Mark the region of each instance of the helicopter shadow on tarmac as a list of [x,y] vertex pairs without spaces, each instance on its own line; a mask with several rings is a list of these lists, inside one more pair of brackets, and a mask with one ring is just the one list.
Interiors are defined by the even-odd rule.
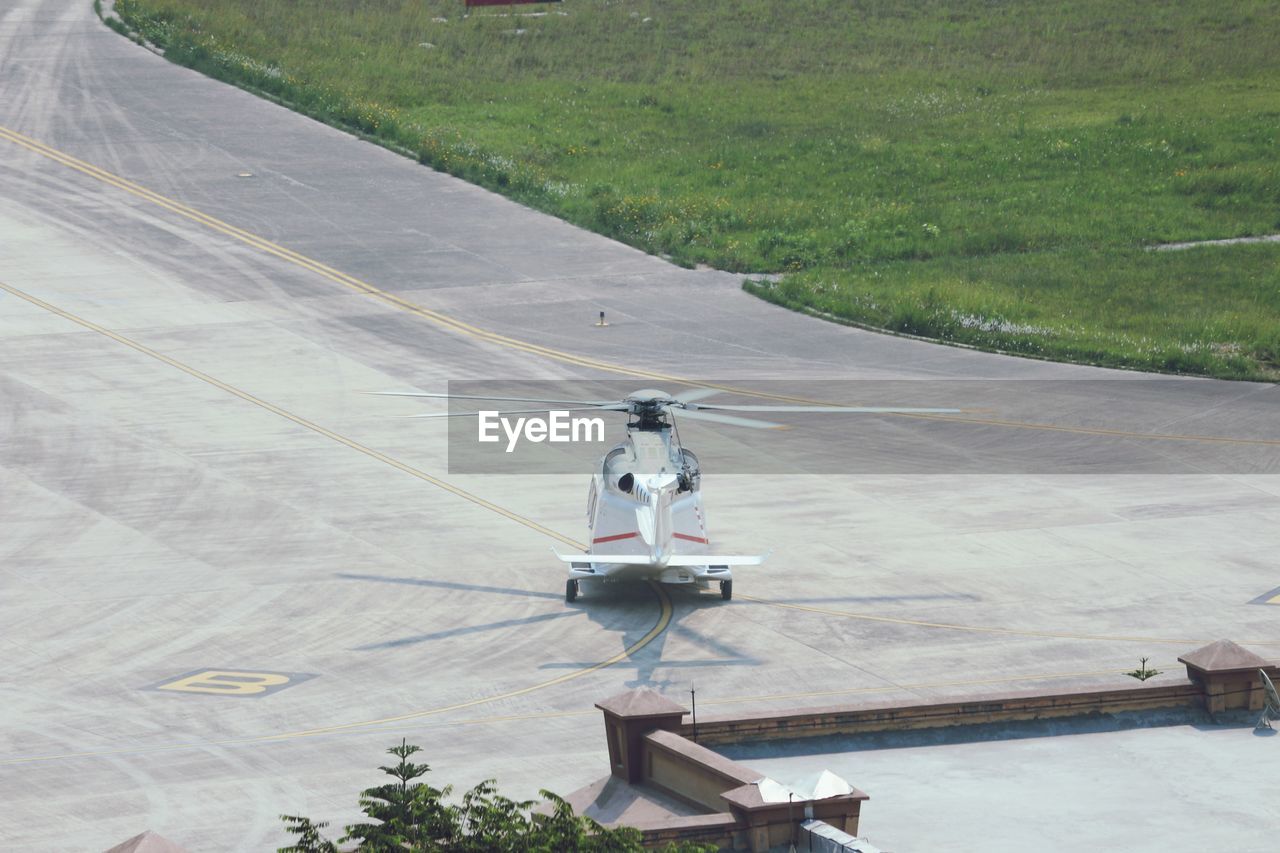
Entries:
[[[576,617],[584,614],[605,632],[622,635],[619,651],[632,648],[654,628],[654,605],[659,603],[654,590],[645,581],[612,583],[593,589],[576,603],[556,611],[412,635],[354,647],[352,651],[377,651],[407,647],[451,638]],[[716,607],[728,604],[715,595],[668,587],[674,613],[666,630],[613,667],[633,666],[636,676],[625,683],[627,687],[647,686],[657,688],[683,682],[670,679],[654,680],[656,668],[692,668],[759,665],[759,659],[744,655],[721,641],[681,624],[682,615],[692,608]],[[403,585],[525,598],[549,599],[563,602],[563,595],[552,592],[433,579],[339,572],[336,577],[348,580]],[[666,637],[672,634],[681,636],[719,656],[713,659],[665,661],[662,655]],[[546,662],[539,669],[585,670],[613,656],[614,652],[606,647],[594,661]],[[635,617],[638,609],[644,616],[639,621]]]
[[[654,674],[657,669],[679,670],[733,666],[758,666],[760,659],[742,653],[722,641],[681,623],[683,616],[695,610],[731,605],[715,593],[699,592],[679,586],[665,586],[664,590],[671,600],[673,613],[667,629],[642,648],[629,655],[626,662],[615,664],[613,668],[634,667],[636,675],[624,683],[627,688],[649,687],[662,691],[665,687],[687,685],[688,677],[655,679]],[[590,588],[576,603],[566,606],[586,613],[590,620],[608,631],[622,631],[622,649],[632,648],[653,628],[652,622],[631,626],[620,626],[622,615],[639,601],[654,600],[655,590],[643,581],[620,581]],[[667,637],[675,635],[715,654],[715,658],[688,660],[665,660],[663,654]],[[580,669],[593,665],[596,661],[546,662],[541,669]]]
[[[507,619],[476,625],[468,625],[432,632],[402,637],[382,642],[354,647],[354,651],[371,651],[398,648],[445,639],[555,620],[578,615],[575,611],[565,610],[519,618]],[[340,579],[404,585],[445,590],[458,590],[476,593],[512,596],[520,598],[544,598],[559,601],[563,600],[562,594],[515,588],[422,578],[376,575],[341,572],[334,575]]]

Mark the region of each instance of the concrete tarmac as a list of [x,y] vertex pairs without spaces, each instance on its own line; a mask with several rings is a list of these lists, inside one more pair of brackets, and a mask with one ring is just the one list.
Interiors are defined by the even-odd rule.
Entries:
[[[1064,392],[1046,410],[1058,451],[1092,460],[1083,437],[1106,429],[1133,446],[1230,445],[1233,463],[1172,474],[1071,474],[840,474],[867,432],[814,426],[833,473],[756,476],[723,472],[704,454],[706,504],[714,540],[732,553],[774,549],[765,567],[739,571],[735,599],[629,586],[564,604],[562,571],[548,550],[583,542],[587,475],[450,475],[442,425],[400,416],[431,409],[421,401],[363,396],[370,389],[444,390],[449,379],[634,379],[637,388],[695,380],[1134,379],[1138,375],[1019,359],[863,332],[790,313],[742,293],[736,275],[682,269],[528,209],[172,64],[103,27],[85,0],[14,0],[0,12],[0,849],[100,850],[149,827],[193,850],[266,849],[286,841],[277,814],[301,813],[339,825],[355,816],[356,791],[377,781],[381,750],[405,737],[422,746],[436,782],[467,786],[492,775],[512,797],[575,789],[608,769],[594,700],[643,684],[721,713],[879,697],[946,696],[1046,683],[1113,683],[1143,655],[1162,668],[1198,645],[1226,636],[1270,657],[1280,655],[1280,478],[1270,471],[1280,432],[1274,386],[1170,381],[1139,401]],[[854,778],[871,796],[866,820],[877,813],[875,778]],[[997,442],[1026,428],[985,423]],[[893,825],[877,828],[878,841],[893,849]]]

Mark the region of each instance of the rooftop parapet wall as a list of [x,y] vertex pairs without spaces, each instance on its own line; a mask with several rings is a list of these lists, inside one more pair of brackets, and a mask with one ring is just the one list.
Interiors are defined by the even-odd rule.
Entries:
[[644,736],[645,762],[645,780],[678,796],[715,812],[726,811],[723,793],[759,780],[763,775],[699,745],[673,732],[658,730]]
[[763,774],[718,754],[671,731],[658,730],[647,733],[643,739],[645,781],[712,812],[710,816],[676,818],[661,827],[646,827],[643,831],[647,844],[658,844],[663,840],[692,840],[716,833],[727,833],[735,848],[763,851],[784,843],[792,837],[795,822],[808,816],[823,819],[840,829],[852,833],[857,832],[861,803],[869,796],[855,788],[849,793],[817,800],[798,797],[784,801],[766,801],[756,783],[762,780]]
[[[942,702],[931,701],[871,703],[730,716],[698,717],[696,738],[701,745],[726,745],[752,741],[784,740],[831,735],[915,731],[924,729],[1166,711],[1207,712],[1210,716],[1232,710],[1260,710],[1264,700],[1259,668],[1275,679],[1280,667],[1228,640],[1220,640],[1178,658],[1186,665],[1187,677],[1176,681],[1138,682],[1119,688],[1049,692],[1043,690],[979,696]],[[686,717],[678,731],[692,737],[693,724]]]
[[[750,741],[783,740],[829,735],[908,731],[937,728],[1179,709],[1191,712],[1205,708],[1204,690],[1188,679],[1169,684],[1139,684],[1126,688],[1053,694],[1043,692],[977,697],[946,702],[879,703],[804,709],[781,713],[769,712],[698,719],[697,730],[699,744],[724,745]],[[693,725],[686,720],[679,733],[692,737]]]

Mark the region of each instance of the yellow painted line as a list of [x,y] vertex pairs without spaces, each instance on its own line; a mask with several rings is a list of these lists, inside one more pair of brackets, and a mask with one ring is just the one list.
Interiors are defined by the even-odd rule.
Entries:
[[[802,404],[831,404],[802,397],[768,393],[628,367],[573,354],[492,332],[419,305],[299,253],[195,209],[1,125],[0,137],[37,154],[294,265],[450,330],[494,344],[573,365],[588,367],[620,375],[694,387],[708,388],[749,397]],[[1251,438],[1137,432],[946,415],[899,414],[894,416],[1021,429],[1164,441],[1188,441],[1267,446],[1280,446],[1280,439]]]
[[0,289],[86,329],[93,331],[278,416],[482,507],[581,551],[587,550],[584,544],[491,502],[475,494],[342,435],[233,386],[91,321],[73,314],[8,284],[0,280]]
[[[472,493],[281,408],[133,340],[0,281],[0,289],[81,327],[99,334],[303,427],[527,527],[579,550],[587,550],[583,544]],[[425,717],[525,695],[581,677],[621,662],[645,647],[666,630],[672,617],[673,608],[667,592],[657,583],[650,585],[660,604],[660,613],[656,622],[644,636],[610,658],[534,685],[455,704],[374,719],[246,739],[232,739],[214,742],[218,744],[246,743],[305,737]],[[78,753],[72,755],[115,754],[122,751],[108,751],[101,753]],[[20,763],[42,758],[11,760],[3,763]]]
[[60,164],[161,207],[173,213],[342,285],[460,333],[503,346],[581,366],[592,367],[636,377],[679,382],[678,378],[664,374],[624,368],[558,351],[491,332],[423,307],[273,242],[197,210],[0,125],[0,137]]
[[[779,602],[747,595],[738,595],[741,599],[768,606],[865,621],[932,629],[936,629],[1009,636],[1017,636],[1037,638],[1175,645],[1194,647],[1211,643],[1213,639],[1173,638],[1163,638],[1121,635],[1102,635],[1006,628],[938,622],[860,613],[798,604]],[[1244,644],[1273,646],[1280,645],[1280,640],[1242,640]]]

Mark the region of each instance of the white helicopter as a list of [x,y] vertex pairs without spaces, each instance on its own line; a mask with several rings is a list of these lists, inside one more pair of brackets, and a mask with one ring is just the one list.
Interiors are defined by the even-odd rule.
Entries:
[[[703,387],[673,395],[654,389],[637,390],[619,401],[552,400],[520,397],[497,397],[409,392],[375,392],[383,395],[536,404],[542,408],[483,413],[505,415],[566,409],[627,412],[626,439],[604,455],[591,481],[586,507],[591,544],[587,553],[567,555],[552,551],[570,567],[564,595],[568,603],[577,599],[583,581],[594,583],[624,580],[651,580],[667,584],[693,584],[703,590],[718,582],[722,599],[731,600],[733,585],[731,567],[762,564],[768,555],[727,555],[713,553],[700,494],[701,473],[697,457],[680,443],[674,416],[749,428],[778,429],[780,424],[734,416],[726,412],[793,413],[952,414],[961,410],[946,408],[854,407],[822,405],[731,405],[699,402],[719,391]],[[478,416],[478,411],[418,415],[429,418]]]

